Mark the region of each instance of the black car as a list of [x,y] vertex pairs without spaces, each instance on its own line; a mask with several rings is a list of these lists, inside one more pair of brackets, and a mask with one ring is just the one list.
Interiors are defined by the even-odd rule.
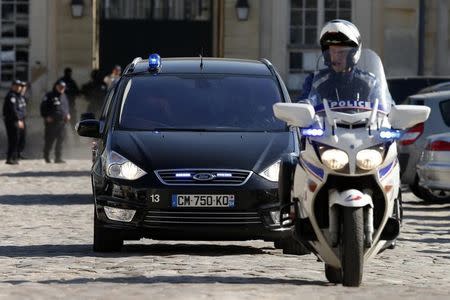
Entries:
[[79,135],[98,139],[92,170],[92,182],[95,205],[94,218],[94,251],[119,251],[125,240],[136,240],[141,238],[187,240],[239,240],[262,239],[276,242],[277,247],[292,247],[291,228],[283,228],[279,226],[278,173],[280,157],[285,153],[297,153],[299,149],[295,132],[273,116],[272,105],[280,101],[290,101],[286,88],[272,65],[266,60],[259,61],[203,58],[174,58],[162,59],[150,57],[149,61],[136,58],[125,70],[123,75],[106,97],[100,118],[83,120],[76,126]]

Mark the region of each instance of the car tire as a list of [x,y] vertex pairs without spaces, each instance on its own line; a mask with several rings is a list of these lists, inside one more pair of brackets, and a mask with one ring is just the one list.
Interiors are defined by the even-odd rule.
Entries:
[[274,243],[275,248],[283,250],[283,254],[300,255],[306,255],[311,253],[311,251],[300,242],[294,239],[295,238],[289,238],[291,239],[287,239],[276,241]]
[[423,197],[422,199],[427,202],[439,203],[450,202],[450,191],[436,190],[424,189],[422,193],[423,193]]
[[100,224],[99,220],[98,220],[96,212],[94,210],[94,224],[93,247],[93,252],[116,252],[121,250],[124,241],[118,235],[117,231],[109,229],[103,228]]
[[419,180],[417,173],[413,184],[410,184],[409,187],[410,191],[417,197],[421,199],[424,199],[424,188],[423,188],[418,184]]
[[417,197],[425,201],[426,202],[432,202],[436,203],[445,202],[450,202],[450,191],[434,190],[421,187],[418,183],[419,181],[418,175],[416,175],[414,182],[410,187],[411,192]]

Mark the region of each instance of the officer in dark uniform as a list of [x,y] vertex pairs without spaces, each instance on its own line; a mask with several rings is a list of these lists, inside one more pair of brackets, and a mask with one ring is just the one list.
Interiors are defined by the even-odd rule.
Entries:
[[24,126],[23,119],[20,112],[18,108],[18,104],[20,96],[21,86],[21,80],[15,80],[5,98],[3,109],[3,113],[6,130],[7,132],[8,142],[7,159],[5,163],[15,165],[13,164],[18,164],[17,157],[18,148],[19,130],[25,127]]
[[79,94],[80,94],[80,90],[77,84],[73,78],[72,77],[72,69],[68,67],[64,69],[64,74],[60,79],[59,77],[58,81],[63,81],[66,85],[65,94],[68,100],[69,106],[69,110],[71,117],[71,119],[72,131],[75,126],[77,121],[76,99]]
[[41,105],[41,116],[44,118],[45,130],[44,158],[47,163],[51,163],[50,156],[50,152],[54,142],[56,141],[55,150],[55,163],[65,163],[62,159],[62,147],[65,136],[65,124],[70,121],[70,117],[68,100],[65,94],[66,83],[59,79],[55,84],[53,90],[45,95]]
[[27,107],[28,99],[26,95],[27,89],[27,83],[23,81],[21,81],[21,87],[20,96],[18,100],[18,108],[19,114],[24,124],[23,128],[19,128],[18,145],[18,149],[17,158],[20,159],[25,159],[24,155],[23,157],[23,152],[25,147],[26,139],[26,134],[27,122],[26,124]]
[[372,97],[376,97],[371,93],[378,92],[377,81],[374,75],[363,71],[355,67],[361,55],[361,37],[356,26],[350,22],[337,19],[329,22],[323,27],[320,37],[320,42],[325,64],[328,68],[316,72],[311,74],[306,78],[302,89],[302,93],[296,100],[300,102],[307,101],[312,90],[323,98],[330,100],[347,100],[351,99],[358,100],[360,99],[367,100]]

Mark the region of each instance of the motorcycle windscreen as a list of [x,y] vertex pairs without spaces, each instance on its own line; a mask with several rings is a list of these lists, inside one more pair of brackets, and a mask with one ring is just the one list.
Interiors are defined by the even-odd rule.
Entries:
[[349,114],[371,112],[376,104],[378,113],[385,115],[389,113],[392,103],[392,99],[388,89],[383,66],[380,58],[375,52],[369,49],[362,49],[359,54],[356,47],[331,46],[328,50],[323,52],[323,55],[314,74],[310,93],[308,98],[318,114],[325,113],[324,100],[326,99],[331,111]]

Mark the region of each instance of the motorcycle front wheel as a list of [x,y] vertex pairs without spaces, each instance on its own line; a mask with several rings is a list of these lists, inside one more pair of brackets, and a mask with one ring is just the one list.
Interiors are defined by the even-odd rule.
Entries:
[[342,253],[341,251],[342,259],[342,282],[344,286],[352,286],[356,287],[360,285],[362,281],[364,257],[364,207],[342,207],[343,215],[343,220],[341,245]]

